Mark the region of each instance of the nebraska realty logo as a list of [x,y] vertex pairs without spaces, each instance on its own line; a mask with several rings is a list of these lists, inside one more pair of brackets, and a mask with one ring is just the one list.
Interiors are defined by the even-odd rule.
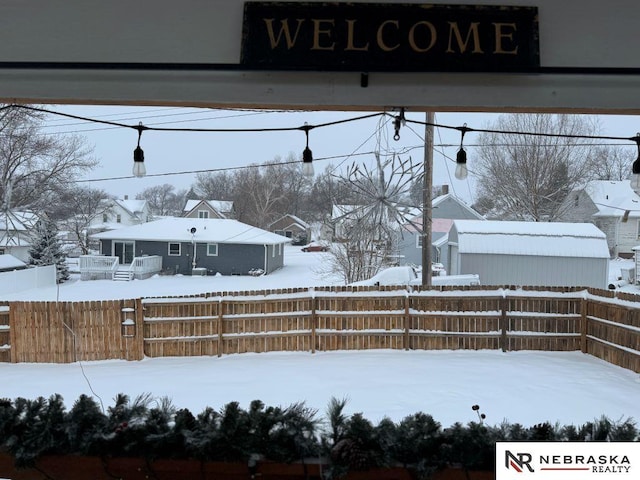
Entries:
[[614,479],[623,480],[640,478],[640,442],[496,442],[496,480],[559,480]]

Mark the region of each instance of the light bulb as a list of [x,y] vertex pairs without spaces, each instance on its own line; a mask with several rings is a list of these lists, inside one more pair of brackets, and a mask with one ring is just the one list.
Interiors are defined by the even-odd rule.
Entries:
[[134,151],[134,163],[132,172],[134,176],[138,178],[146,176],[146,168],[144,164],[144,153],[142,149],[138,146]]
[[307,177],[313,177],[315,172],[314,173],[314,168],[312,162],[304,162],[302,168],[302,174]]
[[467,178],[468,174],[466,163],[457,163],[455,171],[455,177],[459,180],[464,180]]
[[314,173],[313,160],[312,152],[307,145],[303,153],[302,174],[307,177],[313,177]]

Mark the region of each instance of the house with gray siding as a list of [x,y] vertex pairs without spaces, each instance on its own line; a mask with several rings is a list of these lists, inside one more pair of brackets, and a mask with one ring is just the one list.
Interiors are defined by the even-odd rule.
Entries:
[[100,241],[101,255],[118,257],[120,265],[131,264],[136,257],[153,256],[162,256],[162,268],[166,273],[191,274],[196,271],[212,275],[216,274],[229,275],[244,275],[259,268],[268,274],[282,267],[284,263],[284,244],[291,242],[288,238],[230,219],[178,218],[171,217],[143,224],[97,234],[92,237]]
[[[474,210],[462,200],[449,192],[432,199],[432,216],[431,233],[432,248],[431,257],[433,262],[442,264],[448,272],[448,246],[447,242],[448,234],[454,219],[484,220],[483,216]],[[400,264],[421,266],[422,260],[422,215],[420,212],[401,227],[397,243],[398,255],[401,260]]]
[[300,245],[305,244],[311,241],[311,226],[307,223],[296,216],[291,214],[286,214],[270,224],[268,228],[271,232],[281,235],[291,239],[294,245]]
[[599,180],[589,182],[583,187],[573,190],[564,201],[559,210],[558,220],[565,222],[587,222],[592,223],[605,233],[611,258],[632,258],[634,253],[632,249],[640,244],[640,198],[631,188],[628,180],[618,181]]
[[587,287],[607,288],[609,256],[605,234],[591,223],[491,221],[455,220],[449,233],[449,273],[453,275],[478,274],[482,285],[553,286]]
[[233,218],[234,212],[233,201],[207,200],[192,200],[194,199],[186,201],[183,211],[183,217],[196,218]]

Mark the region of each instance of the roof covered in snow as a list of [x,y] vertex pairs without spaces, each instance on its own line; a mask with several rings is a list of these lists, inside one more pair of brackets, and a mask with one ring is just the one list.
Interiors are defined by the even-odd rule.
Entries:
[[497,221],[455,220],[452,230],[452,234],[457,235],[458,251],[462,253],[473,253],[568,257],[609,258],[609,252],[605,234],[594,225],[590,223],[530,222],[512,221]]
[[[278,244],[290,242],[290,239],[235,220],[227,219],[209,219],[178,217],[169,217],[163,219],[92,235],[92,237],[97,239],[155,241],[190,242],[194,240],[198,243],[262,244]],[[195,234],[191,233],[191,228],[195,228]]]
[[191,199],[186,202],[183,212],[188,212],[192,211],[195,207],[202,203],[208,204],[210,208],[211,208],[222,214],[231,212],[233,209],[233,201],[213,200],[205,200]]
[[12,255],[8,254],[2,254],[0,257],[0,270],[18,269],[26,267],[26,263],[20,260]]
[[629,180],[618,181],[598,180],[589,182],[584,188],[585,193],[588,195],[595,205],[598,210],[593,216],[616,217],[622,217],[628,210],[629,216],[636,217],[640,217],[640,197],[631,189]]

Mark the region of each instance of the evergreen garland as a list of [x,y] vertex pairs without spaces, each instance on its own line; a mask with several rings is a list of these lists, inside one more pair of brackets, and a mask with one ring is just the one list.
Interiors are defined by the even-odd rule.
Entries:
[[66,262],[66,255],[63,250],[61,242],[58,236],[59,231],[55,223],[47,218],[42,218],[36,225],[29,252],[31,265],[39,266],[56,265],[56,279],[57,283],[62,283],[70,278],[70,274]]
[[640,441],[640,432],[632,419],[616,421],[603,417],[579,426],[542,423],[529,428],[505,422],[491,427],[482,422],[457,423],[445,429],[429,415],[418,413],[406,417],[397,424],[386,417],[375,425],[358,413],[348,416],[342,414],[346,401],[332,400],[328,412],[329,424],[322,428],[315,411],[300,403],[286,407],[267,407],[259,400],[252,401],[247,411],[232,401],[217,412],[209,407],[196,417],[186,409],[176,410],[168,399],[153,400],[150,395],[142,395],[132,400],[121,393],[115,399],[115,404],[104,414],[94,399],[82,394],[67,413],[61,395],[54,395],[47,399],[0,399],[0,449],[10,453],[19,467],[33,466],[38,457],[44,455],[92,455],[106,457],[139,457],[149,459],[197,459],[202,461],[251,462],[263,460],[289,463],[322,456],[328,464],[328,478],[338,478],[350,470],[366,470],[371,468],[401,466],[412,470],[417,478],[429,478],[439,467],[456,466],[469,470],[493,470],[495,441]]

